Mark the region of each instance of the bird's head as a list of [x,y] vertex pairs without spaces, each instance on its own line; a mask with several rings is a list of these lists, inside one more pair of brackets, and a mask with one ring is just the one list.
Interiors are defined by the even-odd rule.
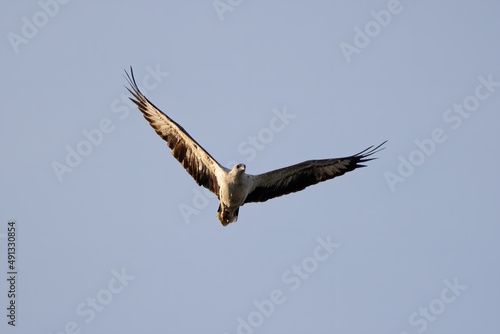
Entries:
[[236,165],[233,168],[232,172],[236,174],[242,174],[244,173],[246,168],[245,164],[240,163]]

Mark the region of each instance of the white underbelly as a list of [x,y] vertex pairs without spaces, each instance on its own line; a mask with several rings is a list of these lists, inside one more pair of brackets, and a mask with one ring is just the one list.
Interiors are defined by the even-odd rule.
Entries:
[[229,184],[225,187],[222,187],[220,192],[221,194],[220,198],[226,207],[238,207],[242,205],[247,195],[246,188],[241,184],[236,184]]

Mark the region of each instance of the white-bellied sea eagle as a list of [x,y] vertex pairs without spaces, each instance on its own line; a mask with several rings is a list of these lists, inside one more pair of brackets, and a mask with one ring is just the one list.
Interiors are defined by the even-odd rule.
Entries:
[[337,177],[360,167],[366,167],[362,163],[375,159],[368,157],[381,150],[383,145],[386,141],[376,147],[372,146],[352,156],[332,159],[311,160],[258,175],[245,174],[246,165],[240,163],[229,169],[222,166],[178,124],[149,101],[140,91],[135,79],[131,67],[129,75],[126,71],[125,74],[131,89],[127,88],[134,98],[130,98],[138,107],[157,134],[165,140],[173,155],[200,186],[207,188],[217,196],[220,201],[217,217],[223,226],[237,221],[240,206],[250,202],[263,202],[273,198],[302,190],[309,186]]

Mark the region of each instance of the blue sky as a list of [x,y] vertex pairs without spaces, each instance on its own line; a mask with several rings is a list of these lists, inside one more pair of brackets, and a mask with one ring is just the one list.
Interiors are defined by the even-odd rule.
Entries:
[[[159,333],[466,333],[499,331],[499,193],[498,157],[500,90],[499,3],[495,1],[330,1],[111,1],[12,1],[1,11],[3,75],[0,121],[1,184],[0,205],[1,333]],[[196,185],[134,106],[128,102],[123,71],[131,66],[147,98],[179,123],[223,165],[245,162],[248,173],[257,174],[306,160],[347,156],[388,139],[387,148],[364,168],[292,195],[241,207],[238,222],[223,228],[216,217],[217,199]],[[16,330],[7,323],[7,222],[17,222]]]

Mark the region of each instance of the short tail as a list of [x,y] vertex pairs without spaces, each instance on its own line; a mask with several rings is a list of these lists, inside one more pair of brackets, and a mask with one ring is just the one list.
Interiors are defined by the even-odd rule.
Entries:
[[221,205],[220,204],[217,213],[217,217],[223,226],[226,226],[231,223],[236,222],[238,218],[239,208],[239,207],[235,210],[232,212],[226,209],[225,207],[223,210]]

